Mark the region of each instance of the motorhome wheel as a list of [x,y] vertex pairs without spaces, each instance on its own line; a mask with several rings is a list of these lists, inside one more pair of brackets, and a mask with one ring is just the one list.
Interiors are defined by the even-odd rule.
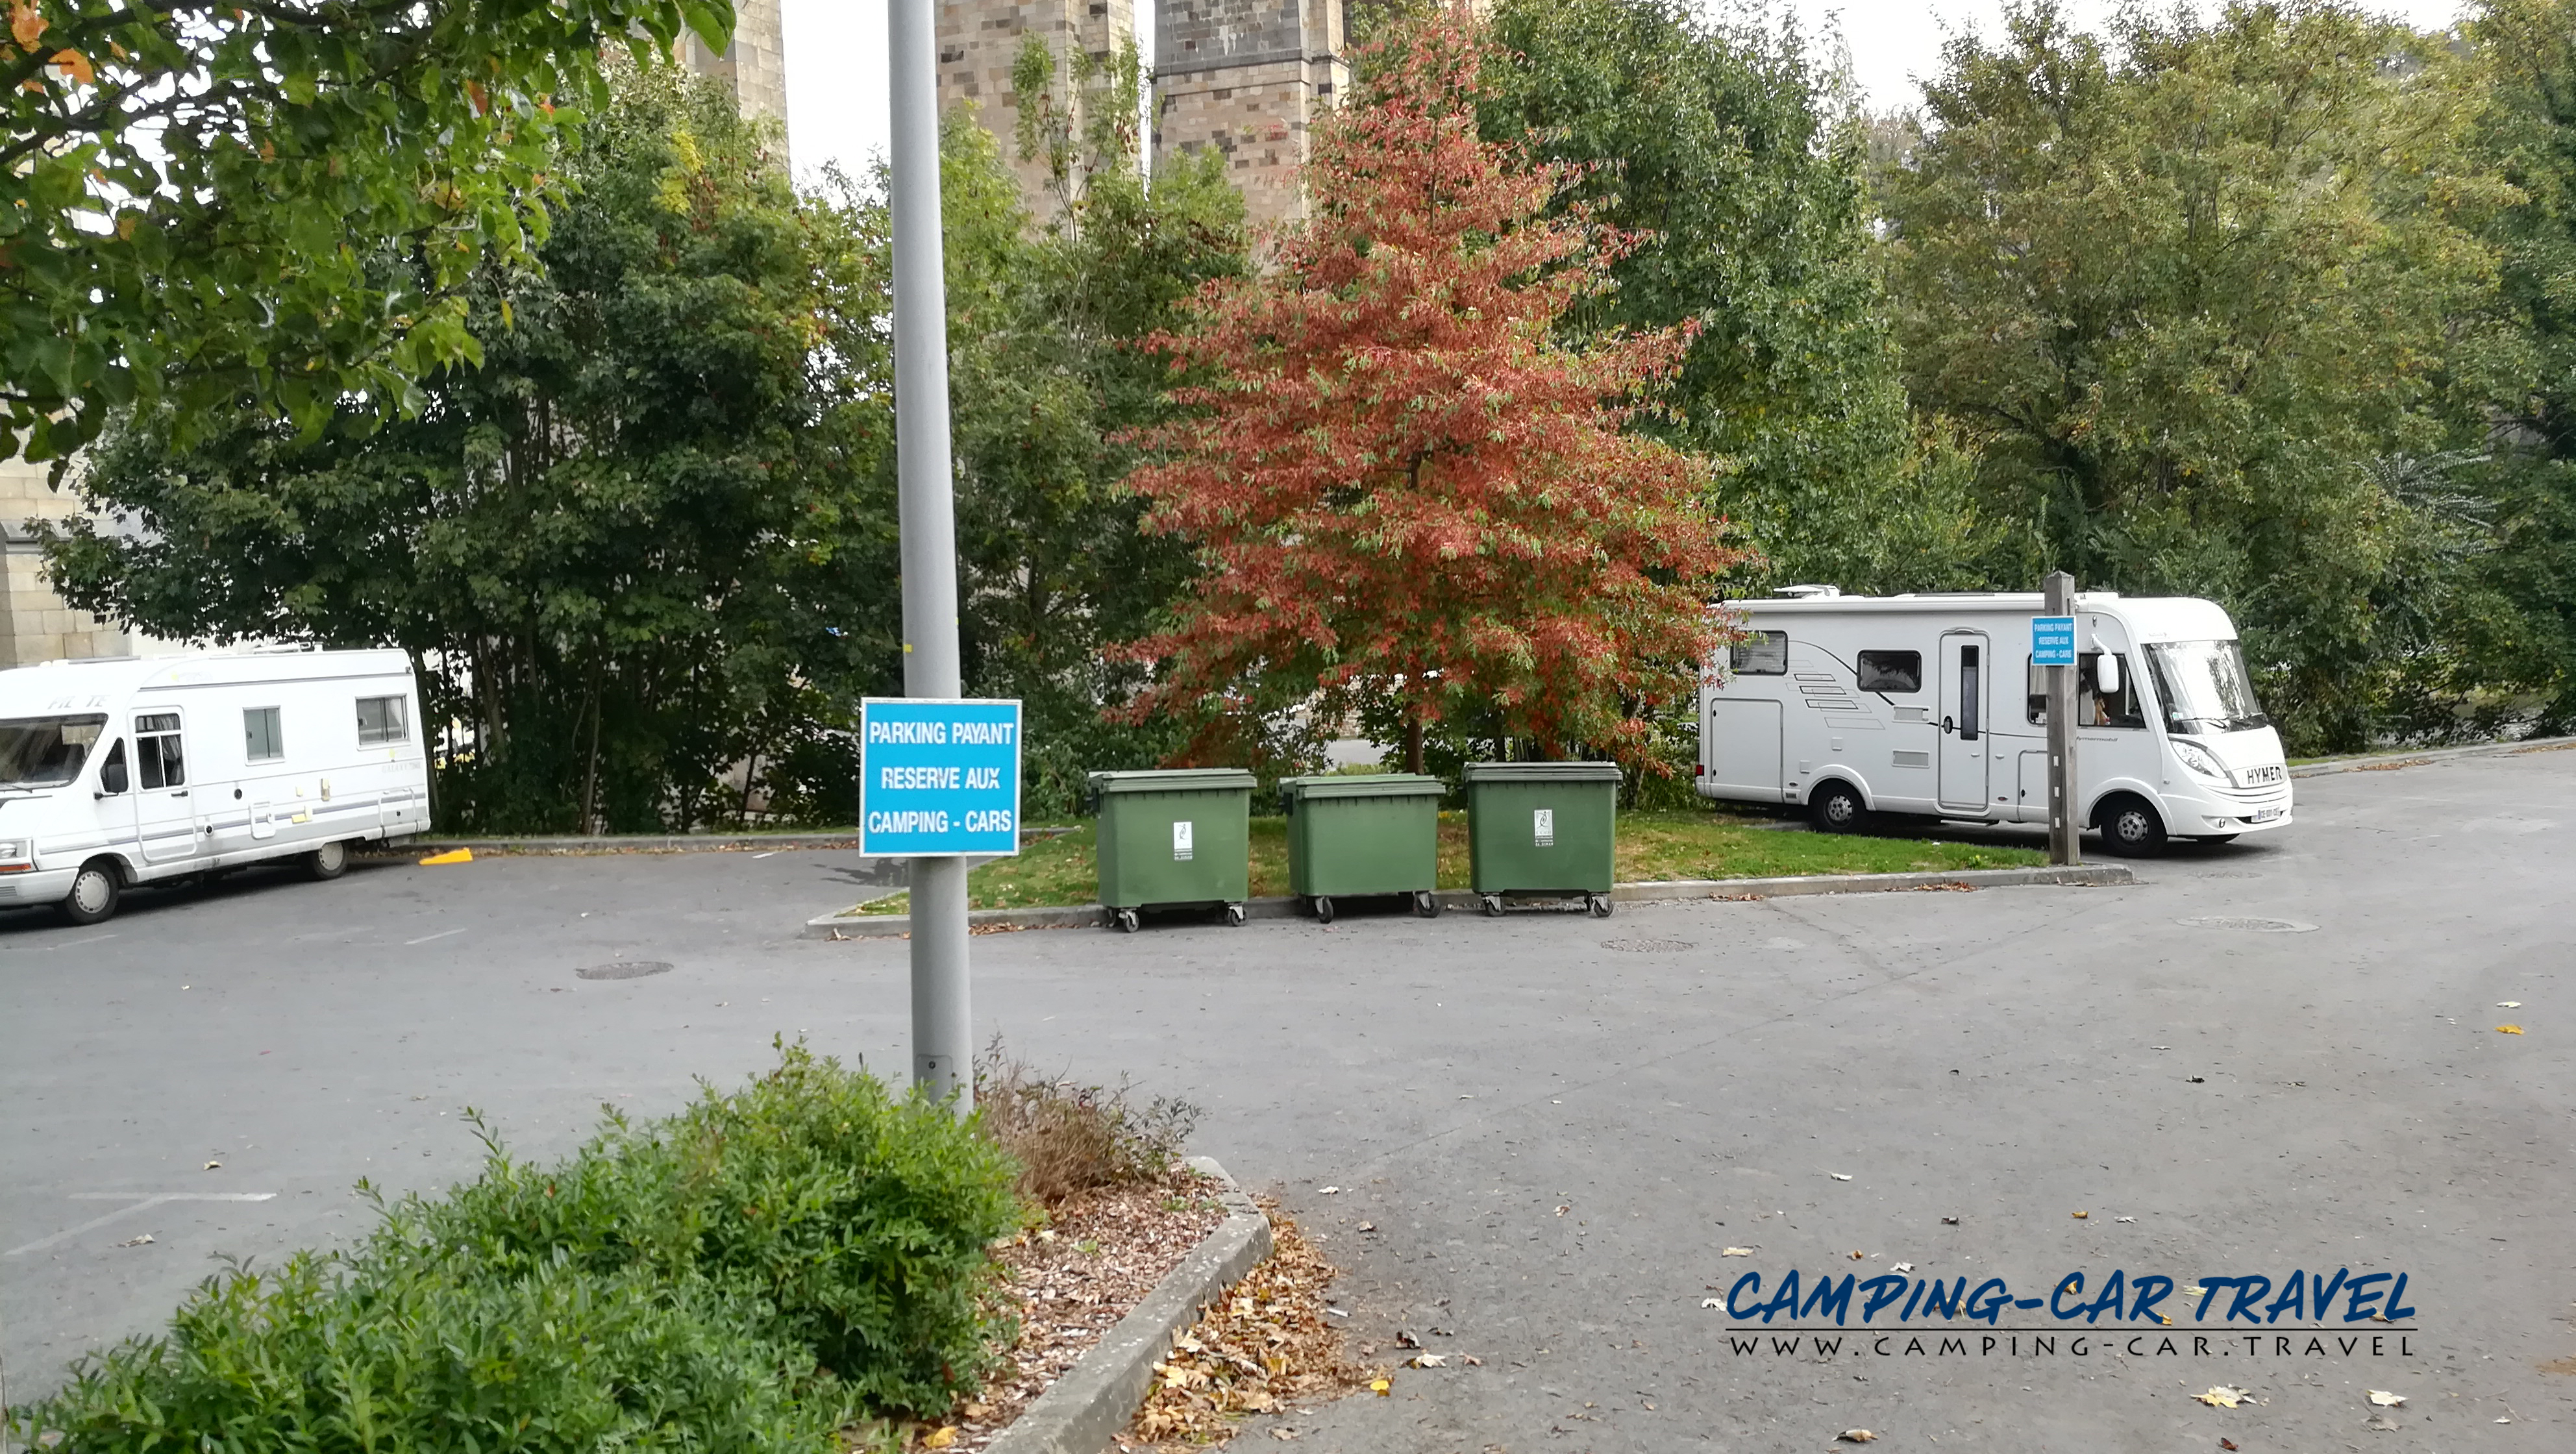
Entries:
[[99,860],[83,866],[76,875],[70,891],[57,907],[60,916],[76,925],[90,925],[105,921],[115,913],[121,896],[120,878],[113,864],[106,860]]
[[1835,833],[1855,833],[1863,826],[1865,808],[1856,791],[1841,782],[1829,782],[1815,789],[1810,797],[1809,810],[1812,823],[1817,831]]
[[316,880],[328,880],[335,879],[345,873],[349,863],[349,850],[346,841],[334,841],[323,844],[306,857],[306,869],[308,876]]
[[2096,814],[2105,850],[2121,856],[2148,857],[2162,853],[2168,836],[2159,816],[2151,806],[2133,795],[2124,794],[2111,799]]

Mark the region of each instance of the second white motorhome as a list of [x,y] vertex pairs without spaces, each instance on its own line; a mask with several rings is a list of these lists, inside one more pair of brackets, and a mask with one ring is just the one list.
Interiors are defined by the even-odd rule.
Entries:
[[[1804,806],[1819,829],[1851,832],[1872,812],[2003,823],[2047,822],[2046,695],[2032,663],[2030,619],[2042,612],[2038,593],[1929,594],[1871,598],[1800,586],[1782,597],[1724,603],[1750,632],[1701,691],[1699,793],[1714,799]],[[2100,830],[2110,851],[2151,855],[2173,837],[2219,842],[2289,824],[2293,796],[2279,737],[2255,699],[2230,618],[2209,600],[2078,594],[2078,821]]]
[[338,877],[353,843],[423,833],[429,821],[427,770],[416,688],[407,656],[399,651],[305,651],[64,662],[0,671],[0,902],[51,904],[75,923],[95,923],[113,914],[124,888],[277,858],[302,857],[315,877]]

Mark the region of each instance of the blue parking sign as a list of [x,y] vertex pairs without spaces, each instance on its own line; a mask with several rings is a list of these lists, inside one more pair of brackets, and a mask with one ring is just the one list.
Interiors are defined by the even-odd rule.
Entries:
[[1017,852],[1020,802],[1021,703],[1015,700],[869,698],[862,701],[861,849],[878,856],[1013,855]]
[[2038,666],[2074,666],[2077,661],[2075,622],[2073,616],[2036,616],[2031,618],[2032,638],[2032,664]]

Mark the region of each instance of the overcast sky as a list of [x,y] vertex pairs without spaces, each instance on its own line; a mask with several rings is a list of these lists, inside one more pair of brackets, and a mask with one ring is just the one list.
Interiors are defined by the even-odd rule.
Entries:
[[[792,151],[800,177],[832,159],[855,171],[887,144],[886,0],[784,0]],[[1788,10],[1814,33],[1838,14],[1857,79],[1872,110],[1913,105],[1919,97],[1915,78],[1935,71],[1944,37],[1962,26],[1997,32],[2001,0],[1777,0],[1771,12]],[[2462,8],[2458,0],[2382,0],[2376,7],[2427,28],[2448,23]],[[2067,8],[2080,25],[2096,24],[2116,7],[2105,0],[2068,0]],[[1139,0],[1141,40],[1151,63],[1151,0]]]

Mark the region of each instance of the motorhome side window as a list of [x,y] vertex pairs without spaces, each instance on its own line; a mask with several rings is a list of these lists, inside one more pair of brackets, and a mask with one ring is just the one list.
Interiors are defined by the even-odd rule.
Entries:
[[[2076,697],[2078,727],[2144,728],[2143,713],[2126,653],[2112,653],[2118,690],[2106,693],[2101,690],[2103,652],[2095,651],[2078,654]],[[2027,668],[2027,720],[2034,725],[2047,721],[2047,669],[2034,664]]]
[[1788,638],[1784,632],[1757,631],[1748,633],[1746,639],[1730,646],[1731,669],[1735,675],[1783,675],[1787,673]]
[[180,733],[180,716],[177,712],[140,714],[134,719],[140,786],[145,789],[176,788],[186,785],[186,780]]
[[408,741],[408,716],[406,699],[398,696],[359,699],[356,704],[359,746],[369,746]]
[[1857,686],[1860,691],[1895,694],[1917,693],[1921,690],[1922,660],[1919,651],[1863,650],[1857,656]]
[[244,709],[245,756],[248,763],[278,760],[284,757],[281,723],[281,709],[276,707]]

